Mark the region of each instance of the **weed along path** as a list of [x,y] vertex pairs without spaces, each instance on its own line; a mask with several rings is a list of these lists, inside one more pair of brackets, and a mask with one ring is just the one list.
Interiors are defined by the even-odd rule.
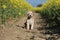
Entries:
[[[33,30],[29,30],[29,31],[24,28],[23,28],[25,20],[26,22],[26,17],[23,17],[18,20],[18,21],[13,20],[11,21],[7,21],[9,22],[5,23],[5,25],[1,25],[0,28],[0,40],[46,40],[46,35],[42,34],[42,31],[38,29],[44,26],[45,24],[45,22],[43,22],[44,20],[40,15],[39,13],[35,13],[34,16],[35,21],[34,25],[34,29]],[[43,29],[43,31],[44,31],[44,30]]]

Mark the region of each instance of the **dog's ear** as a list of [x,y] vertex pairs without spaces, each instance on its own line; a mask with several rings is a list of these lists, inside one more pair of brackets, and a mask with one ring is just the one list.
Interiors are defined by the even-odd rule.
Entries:
[[34,13],[36,12],[32,11],[32,15],[34,15]]

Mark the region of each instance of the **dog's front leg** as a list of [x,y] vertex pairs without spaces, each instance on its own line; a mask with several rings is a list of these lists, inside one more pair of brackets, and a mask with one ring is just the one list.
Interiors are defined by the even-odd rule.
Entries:
[[34,25],[34,20],[32,20],[31,25],[31,29],[33,29]]
[[33,25],[35,24],[31,24],[31,31],[33,29]]
[[29,30],[29,22],[27,22],[27,30]]

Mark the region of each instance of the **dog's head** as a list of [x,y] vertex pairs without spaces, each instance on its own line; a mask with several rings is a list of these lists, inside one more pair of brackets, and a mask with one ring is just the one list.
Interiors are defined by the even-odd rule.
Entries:
[[28,19],[31,19],[33,17],[30,15],[29,14]]

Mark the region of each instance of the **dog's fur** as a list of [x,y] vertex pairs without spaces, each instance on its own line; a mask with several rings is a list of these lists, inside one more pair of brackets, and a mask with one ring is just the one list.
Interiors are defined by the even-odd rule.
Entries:
[[28,16],[28,17],[25,23],[25,27],[28,29],[26,30],[33,29],[34,23],[34,18],[32,16]]

